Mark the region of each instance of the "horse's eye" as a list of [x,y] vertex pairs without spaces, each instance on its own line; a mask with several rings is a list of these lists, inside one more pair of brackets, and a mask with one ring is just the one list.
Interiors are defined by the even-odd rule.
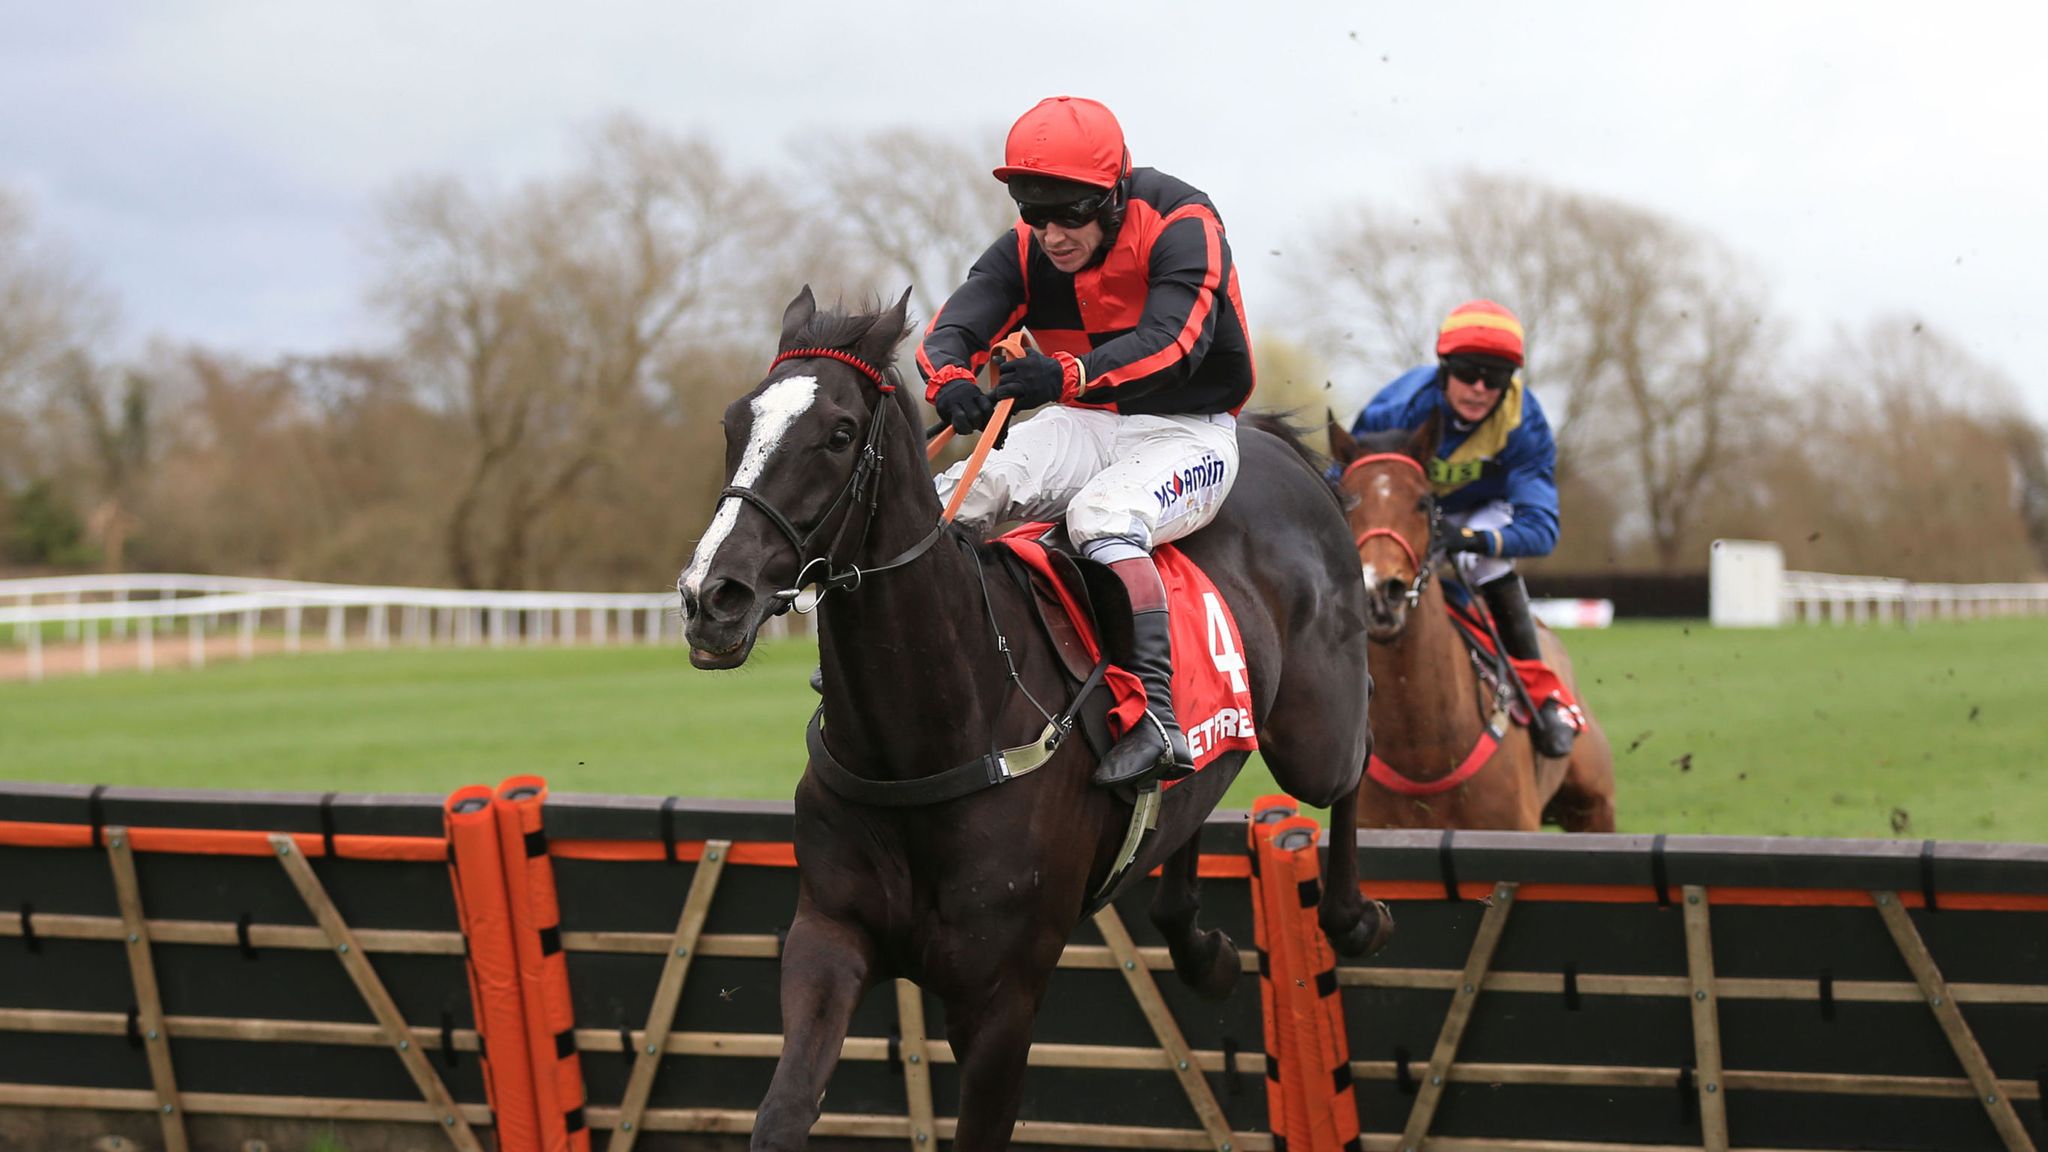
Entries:
[[1427,513],[1431,510],[1432,504],[1432,500],[1430,496],[1425,496],[1418,499],[1415,507],[1417,512]]
[[850,446],[853,440],[853,433],[850,428],[842,426],[834,430],[828,439],[827,445],[830,450],[837,451],[843,450]]

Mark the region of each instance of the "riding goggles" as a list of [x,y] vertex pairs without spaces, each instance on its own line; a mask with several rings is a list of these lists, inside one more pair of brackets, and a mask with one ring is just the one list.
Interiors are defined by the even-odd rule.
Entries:
[[1065,228],[1081,228],[1094,221],[1113,193],[1110,189],[1098,194],[1063,204],[1018,204],[1019,217],[1030,227],[1040,228],[1055,224]]
[[1509,386],[1518,370],[1511,364],[1489,364],[1459,357],[1445,357],[1443,364],[1450,376],[1466,383],[1478,384],[1490,391],[1501,391]]

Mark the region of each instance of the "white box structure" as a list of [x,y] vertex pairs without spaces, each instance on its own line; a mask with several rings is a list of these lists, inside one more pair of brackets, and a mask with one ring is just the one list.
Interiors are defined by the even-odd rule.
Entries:
[[1783,622],[1784,556],[1781,548],[1773,542],[1719,539],[1712,541],[1710,564],[1710,622],[1717,627],[1777,627]]

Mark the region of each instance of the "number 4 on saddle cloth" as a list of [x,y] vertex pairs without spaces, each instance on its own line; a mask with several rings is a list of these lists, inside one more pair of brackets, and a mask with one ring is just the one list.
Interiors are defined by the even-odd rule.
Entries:
[[[1198,771],[1225,752],[1257,750],[1247,668],[1237,627],[1220,593],[1191,559],[1169,544],[1158,546],[1152,554],[1167,593],[1170,616],[1175,711]],[[1006,548],[1030,574],[1042,621],[1075,680],[1083,679],[1101,655],[1105,635],[1112,655],[1127,650],[1129,610],[1118,580],[1105,569],[1089,574],[1090,563],[1057,546],[1063,531],[1056,525],[1030,522],[992,541]],[[1137,677],[1113,665],[1105,678],[1112,697],[1105,719],[1111,744],[1143,713],[1146,695]],[[1098,756],[1108,747],[1096,732],[1090,734]],[[1206,653],[1209,659],[1189,659],[1190,653]]]

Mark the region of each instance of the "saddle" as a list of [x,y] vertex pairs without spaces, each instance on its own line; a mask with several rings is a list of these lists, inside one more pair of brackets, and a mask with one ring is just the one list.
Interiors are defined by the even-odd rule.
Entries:
[[[1104,565],[1075,553],[1063,526],[1054,525],[1037,534],[1016,538],[1042,549],[1043,568],[1027,562],[1013,546],[1000,549],[1004,569],[1030,594],[1039,628],[1058,656],[1071,693],[1088,680],[1098,661],[1082,628],[1091,627],[1104,652],[1126,652],[1132,642],[1129,598],[1120,580]],[[1109,720],[1116,695],[1104,679],[1081,704],[1077,726],[1098,761],[1116,741]]]
[[1527,728],[1533,720],[1533,709],[1554,698],[1563,706],[1563,713],[1576,732],[1584,732],[1587,720],[1573,692],[1546,662],[1513,658],[1496,646],[1490,613],[1475,595],[1456,599],[1445,597],[1446,611],[1464,643],[1482,681],[1492,686],[1497,699],[1504,699],[1512,723]]

